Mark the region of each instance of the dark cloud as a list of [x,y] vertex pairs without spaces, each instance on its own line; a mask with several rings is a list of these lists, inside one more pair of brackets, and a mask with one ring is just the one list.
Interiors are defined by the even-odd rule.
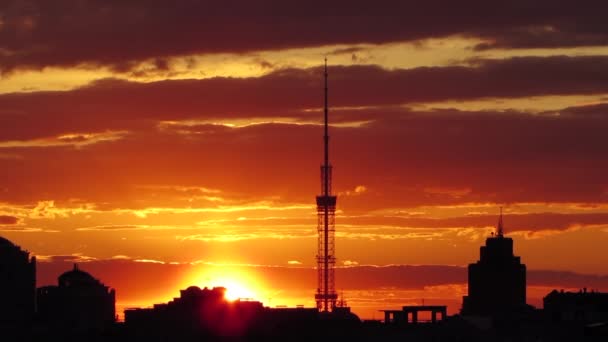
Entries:
[[466,283],[466,268],[457,266],[437,265],[412,266],[412,265],[377,266],[360,266],[337,269],[336,279],[339,279],[341,286],[347,286],[354,289],[394,288],[399,289],[420,289],[426,286],[431,286],[449,284],[459,284]]
[[[476,60],[471,67],[420,68],[408,70],[385,70],[374,66],[331,67],[330,100],[332,122],[369,122],[359,127],[332,128],[332,153],[338,192],[364,185],[370,190],[362,196],[341,198],[340,202],[347,209],[464,203],[563,202],[605,203],[608,199],[608,185],[605,176],[608,165],[608,145],[604,136],[608,128],[607,104],[597,104],[540,113],[442,110],[415,112],[399,105],[413,102],[541,95],[608,93],[608,57],[531,57],[496,61]],[[27,204],[47,199],[60,201],[77,198],[111,207],[161,205],[162,198],[144,193],[133,184],[200,186],[219,189],[253,198],[279,197],[284,201],[310,202],[310,189],[317,189],[318,179],[313,175],[320,159],[320,127],[312,125],[264,124],[235,128],[210,124],[236,118],[247,124],[257,117],[272,118],[288,117],[301,122],[319,121],[321,114],[304,110],[322,105],[321,69],[281,70],[259,78],[160,81],[145,84],[106,79],[72,91],[0,95],[0,142],[45,138],[65,145],[56,147],[4,148],[6,155],[19,154],[20,160],[1,158],[3,199]],[[202,124],[180,122],[195,119],[208,120]],[[131,134],[113,135],[105,131],[127,131]],[[162,120],[174,123],[158,126]],[[261,177],[266,182],[250,182]]]
[[356,53],[358,53],[366,51],[368,49],[361,47],[347,47],[345,48],[339,48],[334,50],[329,53],[329,55],[338,55],[349,54],[356,55]]
[[492,49],[533,48],[551,48],[566,47],[571,48],[585,46],[604,46],[608,44],[608,31],[605,25],[592,21],[592,25],[579,23],[575,25],[574,22],[569,23],[565,21],[560,24],[533,25],[481,33],[480,37],[487,39],[487,42],[476,45],[474,49],[480,51]]
[[[48,136],[53,134],[125,129],[138,129],[155,125],[160,120],[175,120],[197,118],[212,119],[291,116],[303,119],[317,115],[303,110],[322,106],[322,71],[318,68],[281,70],[259,78],[217,78],[201,80],[173,80],[148,83],[137,83],[110,79],[98,81],[84,87],[69,91],[54,91],[0,95],[0,140],[14,140]],[[530,57],[501,60],[476,60],[471,67],[460,66],[388,70],[373,66],[330,67],[330,104],[334,107],[396,107],[390,110],[403,111],[395,106],[411,103],[453,100],[467,100],[491,97],[508,98],[549,95],[600,94],[608,92],[608,57],[597,56],[579,57]],[[375,118],[381,116],[384,110],[373,113]]]
[[[100,260],[83,263],[80,268],[99,278],[107,285],[116,288],[120,301],[131,300],[138,298],[156,298],[169,297],[171,288],[176,290],[176,283],[186,275],[212,268],[224,267],[225,266],[178,264],[144,263],[129,260]],[[336,269],[337,287],[345,290],[420,289],[429,286],[456,284],[467,284],[467,268],[462,266],[436,265],[391,265],[387,266],[360,266]],[[315,284],[316,270],[312,268],[302,268],[267,266],[226,266],[232,269],[240,269],[274,289],[282,289],[286,294],[290,291],[314,289]],[[528,270],[528,286],[546,286],[560,288],[580,288],[584,287],[602,290],[608,290],[608,276],[584,274],[562,271]],[[72,260],[58,260],[50,262],[40,263],[38,269],[39,285],[45,285],[54,282],[55,277],[72,268]],[[189,284],[203,287],[210,284]]]
[[583,6],[573,1],[511,1],[499,4],[476,0],[463,2],[427,1],[423,2],[387,1],[381,4],[369,2],[338,1],[328,4],[324,1],[309,1],[295,5],[278,0],[262,1],[185,1],[169,6],[162,0],[116,1],[91,0],[85,1],[67,0],[50,2],[42,0],[19,1],[9,0],[0,5],[1,30],[0,34],[0,68],[5,72],[21,68],[41,69],[48,66],[107,65],[118,71],[129,70],[137,61],[200,53],[233,52],[240,53],[253,51],[338,44],[381,43],[460,35],[486,38],[490,42],[483,47],[551,47],[585,45],[605,45],[608,30],[603,15],[607,9],[604,1],[589,1]]
[[563,287],[576,288],[583,289],[581,288],[597,289],[604,292],[608,287],[608,276],[606,275],[582,274],[574,272],[545,270],[533,270],[528,272],[527,277],[528,285],[532,285],[555,286],[556,288]]
[[14,225],[18,223],[19,222],[19,218],[13,216],[5,215],[0,215],[0,225]]
[[[608,117],[605,106],[596,105],[591,108],[576,108],[560,110],[561,115],[532,115],[521,113],[464,112],[451,110],[416,113],[407,110],[386,115],[381,109],[359,112],[345,112],[339,115],[376,120],[359,128],[331,128],[332,157],[336,192],[342,192],[363,184],[369,190],[360,196],[342,196],[340,206],[355,211],[423,205],[468,203],[565,202],[604,203],[608,201],[606,174],[608,149],[604,133],[608,130]],[[164,197],[138,188],[134,185],[168,185],[197,186],[216,189],[250,198],[278,198],[288,202],[309,203],[318,185],[317,170],[321,157],[321,127],[312,125],[262,124],[238,128],[209,125],[195,128],[191,131],[149,129],[136,132],[124,139],[80,148],[19,148],[18,152],[23,158],[17,161],[6,159],[0,161],[4,174],[1,184],[4,200],[30,203],[43,199],[65,200],[77,198],[111,207],[137,207],[187,204],[184,200],[162,203]],[[254,178],[265,182],[251,182]]]
[[[399,288],[404,289],[421,288],[429,286],[467,283],[467,267],[440,265],[421,265],[417,266],[407,265],[396,265],[379,267],[361,266],[338,269],[336,277],[346,286],[360,289],[383,288]],[[559,286],[567,288],[580,288],[584,287],[600,289],[608,288],[608,276],[583,274],[573,272],[538,270],[528,270],[528,286]]]

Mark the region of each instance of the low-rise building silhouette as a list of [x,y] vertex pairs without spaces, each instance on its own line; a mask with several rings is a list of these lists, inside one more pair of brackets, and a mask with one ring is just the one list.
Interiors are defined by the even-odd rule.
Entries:
[[5,326],[13,326],[27,322],[33,318],[36,306],[36,257],[30,257],[29,252],[25,251],[5,238],[0,237],[0,325]]
[[430,313],[431,315],[430,323],[435,323],[446,320],[447,314],[447,306],[443,305],[416,305],[412,306],[403,306],[401,310],[381,310],[384,314],[384,324],[418,324],[419,322],[419,313]]
[[513,255],[513,239],[503,236],[503,219],[501,210],[496,233],[486,239],[486,245],[480,248],[480,260],[468,266],[468,295],[463,297],[463,304],[461,312],[464,315],[476,315],[489,316],[513,313],[527,309],[526,300],[526,266],[522,264],[519,257]]
[[323,328],[335,327],[340,328],[361,324],[359,318],[351,312],[348,307],[341,307],[330,313],[319,312],[317,308],[306,308],[301,306],[293,308],[282,307],[274,308],[264,307],[260,301],[240,300],[230,301],[225,298],[226,289],[222,287],[216,287],[211,289],[192,286],[180,292],[180,297],[176,298],[165,304],[156,304],[151,308],[125,309],[125,327],[131,336],[164,336],[168,338],[176,338],[180,336],[204,335],[219,336],[250,336],[265,337],[274,336],[309,335]]
[[191,333],[199,333],[203,332],[215,335],[238,335],[242,334],[259,319],[264,308],[261,302],[253,301],[240,301],[228,302],[225,298],[226,289],[222,287],[208,288],[201,289],[196,286],[192,286],[180,291],[180,296],[165,304],[156,304],[151,308],[131,309],[125,310],[125,324],[129,329],[139,331],[177,332],[184,334]]
[[79,269],[78,265],[74,264],[74,268],[58,276],[58,286],[46,286],[38,289],[38,312],[41,322],[60,329],[77,330],[102,330],[113,324],[116,320],[115,311],[115,290],[106,286],[88,273]]
[[588,292],[587,289],[583,289],[578,292],[567,292],[554,290],[544,297],[543,302],[545,314],[554,322],[579,322],[583,323],[608,322],[608,293],[603,293],[592,291]]

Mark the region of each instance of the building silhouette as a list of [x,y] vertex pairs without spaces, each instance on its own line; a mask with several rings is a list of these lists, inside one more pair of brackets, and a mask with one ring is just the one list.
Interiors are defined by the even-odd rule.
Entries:
[[139,332],[139,334],[147,334],[152,331],[157,334],[171,333],[220,335],[242,335],[253,326],[257,325],[263,310],[262,303],[255,301],[243,301],[239,300],[231,302],[225,299],[226,288],[220,287],[200,289],[196,286],[191,286],[186,289],[180,291],[180,297],[176,298],[165,304],[156,304],[151,308],[129,309],[125,311],[125,324],[130,330]]
[[577,292],[567,292],[554,290],[543,298],[543,304],[546,315],[554,322],[579,322],[583,323],[608,322],[608,293],[602,293],[593,291],[589,291],[585,288]]
[[41,322],[58,329],[83,331],[94,330],[102,330],[112,325],[116,321],[115,308],[115,290],[106,286],[88,273],[79,269],[78,265],[74,263],[74,268],[58,276],[58,286],[46,286],[38,289],[38,315]]
[[430,323],[436,323],[440,321],[445,321],[447,316],[447,306],[443,305],[410,305],[406,306],[403,306],[401,310],[381,310],[384,314],[384,324],[419,324],[419,314],[424,312],[431,313],[431,318]]
[[463,297],[463,304],[461,312],[464,315],[477,315],[492,316],[513,313],[526,309],[526,266],[513,253],[513,240],[503,235],[502,207],[496,233],[486,239],[486,244],[480,248],[480,260],[468,266],[468,295]]
[[248,336],[252,337],[291,336],[307,336],[320,331],[330,325],[333,327],[358,326],[361,320],[349,310],[337,310],[328,316],[314,308],[297,307],[293,308],[284,307],[272,308],[266,307],[259,301],[240,300],[230,301],[225,298],[226,289],[222,287],[208,288],[201,289],[195,285],[180,291],[180,297],[163,304],[156,304],[151,308],[125,309],[125,327],[129,336],[144,338],[152,336],[170,339],[178,339],[187,336]]
[[251,329],[258,326],[261,322],[263,307],[262,303],[255,301],[243,301],[239,300],[231,302],[225,299],[226,288],[220,287],[200,289],[196,286],[192,286],[180,291],[180,297],[176,298],[165,304],[156,304],[151,308],[129,309],[125,311],[125,326],[132,332],[139,336],[144,335],[170,336],[174,337],[188,335],[233,336],[243,336]]
[[30,257],[29,252],[23,250],[5,238],[0,237],[0,326],[13,326],[25,323],[32,319],[34,315],[36,307],[36,257]]

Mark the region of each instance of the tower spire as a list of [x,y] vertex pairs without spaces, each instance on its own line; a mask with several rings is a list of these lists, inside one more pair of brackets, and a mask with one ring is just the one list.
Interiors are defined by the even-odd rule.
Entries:
[[324,164],[325,168],[324,181],[325,187],[323,190],[324,195],[327,196],[329,195],[329,183],[328,179],[329,173],[329,145],[328,122],[328,82],[327,61],[327,57],[325,57],[324,62],[325,62],[324,69]]
[[497,236],[499,237],[503,237],[503,216],[503,208],[501,205],[500,210],[500,214],[497,227]]
[[321,195],[316,196],[318,225],[317,224],[318,236],[317,269],[318,275],[318,285],[315,297],[318,309],[323,312],[328,312],[336,306],[337,296],[334,279],[335,269],[335,212],[337,197],[332,194],[332,167],[329,161],[328,107],[328,82],[327,57],[324,62],[324,159],[321,168]]

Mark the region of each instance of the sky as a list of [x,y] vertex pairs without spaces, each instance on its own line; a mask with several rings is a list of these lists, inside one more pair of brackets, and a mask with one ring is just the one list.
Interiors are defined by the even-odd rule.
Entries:
[[380,318],[379,310],[411,304],[447,304],[450,315],[457,312],[466,293],[467,265],[479,259],[479,249],[494,230],[502,206],[506,231],[528,271],[528,302],[538,307],[551,289],[608,291],[608,143],[608,28],[605,1],[472,1],[309,1],[296,3],[281,1],[3,0],[0,5],[0,234],[38,257],[38,286],[51,284],[74,263],[117,290],[117,306],[121,308],[166,302],[188,286],[226,286],[233,297],[251,297],[269,305],[314,305],[316,238],[315,196],[320,193],[319,167],[322,162],[323,59],[328,58],[331,152],[334,191],[338,197],[336,220],[336,289],[362,318]]

